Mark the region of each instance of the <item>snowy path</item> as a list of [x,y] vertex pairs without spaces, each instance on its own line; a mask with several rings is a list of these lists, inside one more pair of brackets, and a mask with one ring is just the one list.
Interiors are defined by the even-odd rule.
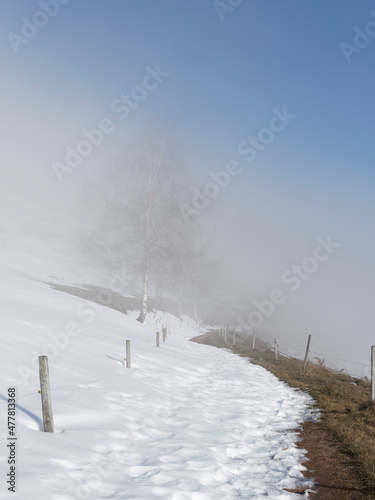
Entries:
[[[302,397],[284,386],[267,372],[227,353],[193,345],[187,357],[190,362],[170,364],[167,369],[152,365],[152,358],[142,357],[150,369],[131,372],[133,391],[107,390],[105,384],[97,383],[93,387],[96,399],[102,401],[103,414],[91,417],[95,429],[89,446],[90,456],[84,459],[79,451],[79,459],[52,458],[51,463],[60,469],[58,478],[48,481],[51,492],[65,491],[65,495],[55,495],[52,499],[65,500],[73,498],[110,498],[133,499],[169,498],[174,500],[249,498],[292,498],[290,494],[282,492],[282,488],[294,486],[293,477],[300,477],[300,467],[296,462],[302,453],[294,447],[294,433],[286,432],[295,427],[297,418],[305,413]],[[84,414],[79,414],[79,422],[89,424]],[[63,424],[72,426],[74,419],[65,418]],[[69,400],[79,397],[80,393],[71,392]],[[145,399],[144,387],[149,390],[150,400]],[[193,369],[192,362],[198,361],[202,367]],[[72,444],[80,440],[72,433]]]
[[[100,499],[135,499],[212,500],[239,498],[270,498],[285,499],[302,497],[285,492],[282,488],[293,488],[301,474],[303,454],[294,444],[297,435],[292,431],[308,414],[306,396],[287,387],[264,369],[225,351],[189,342],[185,338],[193,333],[183,329],[174,332],[159,349],[154,344],[155,325],[140,325],[133,319],[104,307],[90,326],[90,333],[84,332],[50,363],[56,431],[54,435],[41,433],[39,394],[35,394],[22,399],[18,410],[19,454],[18,476],[19,498],[47,500]],[[133,362],[131,371],[125,368],[121,355],[125,335],[119,335],[119,324],[133,344]],[[63,301],[78,302],[82,299],[58,294]],[[5,406],[1,406],[0,419],[5,422]],[[19,385],[19,394],[28,393]],[[2,461],[1,470],[3,475],[6,464]],[[46,295],[59,293],[48,289]],[[1,493],[0,498],[9,498],[8,494]],[[111,329],[113,334],[102,334]],[[77,384],[77,379],[87,381]]]
[[[189,329],[185,321],[179,330],[172,330],[165,344],[155,347],[155,331],[168,321],[172,324],[177,318],[159,313],[158,325],[150,314],[145,325],[138,324],[133,315],[128,316],[52,289],[43,282],[53,279],[60,283],[96,283],[104,286],[109,280],[88,267],[64,260],[64,232],[55,234],[52,222],[47,232],[44,220],[40,231],[33,225],[16,233],[10,220],[1,226],[10,236],[1,247],[0,314],[1,349],[0,430],[2,451],[0,455],[0,499],[41,500],[111,499],[116,500],[215,500],[241,498],[248,499],[289,499],[302,497],[283,491],[294,487],[302,477],[304,453],[295,446],[297,425],[309,417],[308,397],[287,387],[268,372],[229,352],[189,342],[188,338],[203,332]],[[9,387],[17,388],[17,493],[7,492],[6,475],[9,471],[7,441],[7,392]],[[42,433],[41,410],[37,357],[43,354],[48,355],[52,390],[52,401],[56,433]],[[124,366],[125,339],[131,340],[133,367],[129,370]],[[49,234],[49,244],[45,246],[40,234]]]

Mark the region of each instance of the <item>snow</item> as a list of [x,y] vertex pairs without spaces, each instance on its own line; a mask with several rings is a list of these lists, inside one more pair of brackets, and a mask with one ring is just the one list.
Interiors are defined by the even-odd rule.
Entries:
[[[47,282],[105,284],[108,279],[81,262],[75,264],[62,228],[27,206],[12,206],[9,201],[2,206],[0,253],[1,263],[0,310],[0,326],[2,334],[0,371],[2,381],[0,411],[2,453],[0,459],[0,498],[51,500],[95,499],[133,499],[214,500],[238,498],[255,499],[289,499],[302,497],[285,491],[304,481],[302,474],[305,452],[295,446],[300,423],[311,417],[309,396],[288,387],[267,371],[227,351],[189,342],[189,338],[204,332],[186,317],[182,322],[165,312],[147,316],[146,324],[136,322],[136,312],[127,315],[51,288]],[[6,475],[9,471],[7,460],[7,392],[9,387],[17,387],[17,494],[7,492]],[[38,355],[48,355],[55,433],[43,433],[38,371]],[[171,328],[166,343],[156,348],[155,332],[168,322]],[[132,369],[126,368],[124,359],[126,339],[131,341]],[[21,225],[26,216],[35,223]]]

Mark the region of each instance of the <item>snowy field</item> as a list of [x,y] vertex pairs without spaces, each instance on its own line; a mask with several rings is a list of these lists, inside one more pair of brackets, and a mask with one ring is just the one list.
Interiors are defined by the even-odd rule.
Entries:
[[[302,496],[283,491],[301,484],[304,454],[295,444],[299,424],[310,417],[308,396],[287,387],[266,370],[226,351],[192,343],[188,339],[203,332],[194,328],[191,320],[185,318],[182,324],[173,316],[161,313],[149,315],[144,326],[135,321],[136,314],[125,315],[113,310],[52,289],[46,282],[104,284],[109,280],[69,258],[69,248],[62,229],[53,230],[53,222],[27,208],[28,217],[35,221],[21,226],[19,222],[24,217],[25,207],[8,207],[2,206],[0,251],[1,269],[0,302],[1,358],[0,423],[2,452],[0,456],[0,499],[15,498],[27,500],[130,499],[214,500],[239,498],[250,499],[293,499]],[[9,387],[17,387],[16,435],[17,477],[17,493],[7,492],[6,476],[9,471],[7,440],[7,393]],[[37,357],[48,354],[55,426],[55,434],[42,432],[41,409]],[[168,322],[171,328],[167,341],[157,348],[155,344],[155,332]],[[124,360],[126,339],[131,339],[132,369],[126,368]],[[3,215],[11,211],[13,219]]]

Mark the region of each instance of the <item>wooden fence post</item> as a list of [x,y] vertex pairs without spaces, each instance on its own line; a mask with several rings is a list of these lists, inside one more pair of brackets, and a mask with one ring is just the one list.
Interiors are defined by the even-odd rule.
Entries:
[[156,334],[156,346],[159,347],[160,347],[160,334],[158,331]]
[[255,347],[256,335],[256,327],[254,327],[253,339],[253,343],[252,347],[253,351]]
[[371,351],[371,402],[374,403],[375,401],[375,346],[372,346]]
[[227,328],[225,328],[224,331],[224,343],[227,344]]
[[276,337],[274,340],[275,344],[274,343],[275,355],[275,360],[277,363],[278,359],[278,345]]
[[237,345],[236,344],[236,332],[234,329],[233,334],[233,346]]
[[303,372],[305,372],[307,364],[308,357],[310,345],[311,339],[311,335],[309,335],[307,344],[305,356],[303,364]]
[[167,337],[167,328],[165,327],[163,327],[162,332],[163,338],[163,342],[165,342]]
[[52,409],[50,391],[50,385],[48,363],[48,356],[39,356],[39,372],[41,392],[42,408],[44,431],[54,433],[54,425]]
[[131,355],[130,340],[126,340],[126,366],[127,368],[131,368]]

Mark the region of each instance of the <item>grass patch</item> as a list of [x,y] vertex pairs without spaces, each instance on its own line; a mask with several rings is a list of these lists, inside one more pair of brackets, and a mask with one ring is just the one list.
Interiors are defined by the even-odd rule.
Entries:
[[[322,412],[320,424],[337,442],[342,453],[347,455],[368,492],[373,492],[370,498],[375,498],[375,408],[370,403],[370,384],[368,380],[352,377],[344,373],[334,371],[327,368],[322,360],[317,360],[313,363],[309,362],[305,374],[302,370],[302,361],[295,358],[286,357],[279,354],[277,363],[273,352],[268,344],[258,341],[256,348],[252,351],[252,339],[247,338],[237,335],[236,346],[225,345],[223,339],[219,339],[219,334],[210,335],[209,344],[228,349],[239,355],[250,358],[252,363],[262,366],[292,387],[306,391],[316,400],[316,405]],[[228,341],[232,341],[231,334]]]

